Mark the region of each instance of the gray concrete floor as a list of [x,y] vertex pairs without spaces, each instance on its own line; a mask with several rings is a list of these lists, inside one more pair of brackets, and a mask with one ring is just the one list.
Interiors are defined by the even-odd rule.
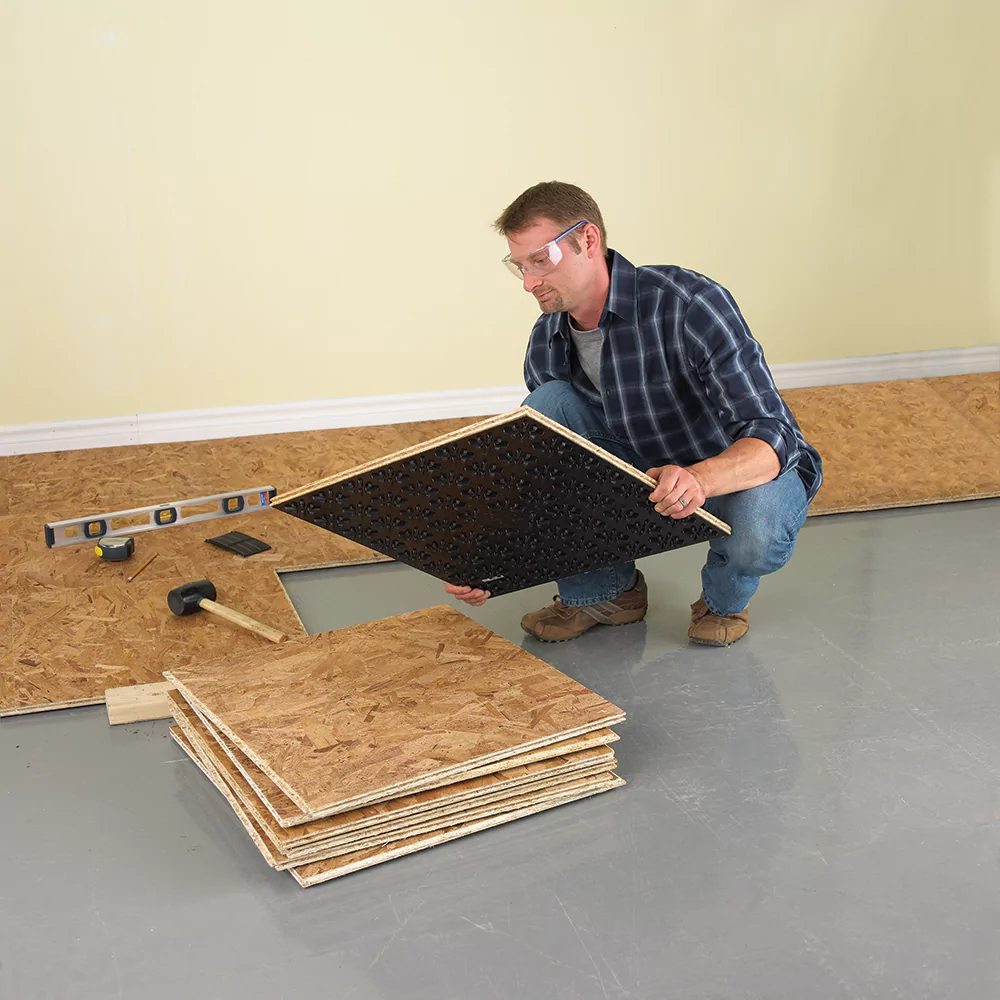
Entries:
[[[1000,995],[1000,726],[1000,501],[811,519],[789,567],[766,582],[752,605],[751,634],[728,651],[691,647],[686,642],[687,605],[697,596],[702,547],[644,560],[653,606],[645,624],[597,631],[572,644],[536,646],[518,630],[519,615],[549,599],[550,587],[491,600],[473,616],[601,693],[629,712],[617,749],[626,788],[308,890],[267,868],[222,799],[168,739],[166,722],[109,729],[102,709],[81,709],[8,720],[0,723],[0,996],[3,1000],[235,998],[682,998],[994,998]],[[320,630],[443,602],[441,585],[403,566],[290,574],[284,579],[309,629]]]

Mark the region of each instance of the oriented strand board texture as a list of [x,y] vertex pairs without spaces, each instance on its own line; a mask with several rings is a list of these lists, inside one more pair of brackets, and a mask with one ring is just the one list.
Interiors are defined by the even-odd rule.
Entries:
[[446,582],[482,588],[497,596],[597,569],[610,564],[723,537],[729,528],[699,509],[679,520],[659,515],[647,499],[654,483],[638,471],[526,407],[491,421],[481,422],[457,433],[274,498],[272,506],[422,570]]
[[[166,695],[177,724],[170,734],[221,792],[269,866],[289,872],[305,887],[621,786],[612,749],[601,744],[534,761],[530,752],[567,750],[578,733],[610,742],[618,738],[601,724],[623,719],[623,713],[584,687],[449,607],[437,607],[298,641],[295,648],[275,647],[267,654],[194,666],[167,676],[177,687]],[[325,812],[289,828],[262,794],[264,773],[297,806]]]
[[[292,843],[312,838],[314,834],[325,834],[334,826],[341,828],[347,821],[344,814],[321,820],[302,810],[248,757],[223,733],[194,711],[177,691],[167,697],[175,720],[191,737],[210,737],[222,752],[224,768],[228,778],[230,764],[252,793],[254,798],[247,805],[260,804],[284,833],[275,835],[280,843]],[[558,757],[575,757],[582,751],[605,747],[619,738],[611,729],[599,729],[584,735],[562,740],[480,767],[470,769],[462,773],[462,781],[473,781],[517,768],[523,768]],[[444,784],[406,798],[406,802],[401,798],[355,810],[359,822],[380,821],[389,810],[420,810],[439,801],[442,795],[458,793],[457,786]],[[475,791],[487,786],[475,785]]]
[[385,862],[393,860],[547,810],[623,786],[625,782],[613,774],[609,774],[602,780],[588,783],[588,787],[568,793],[562,798],[550,799],[541,803],[526,803],[509,811],[471,823],[447,827],[441,830],[342,857],[305,864],[288,870],[303,888],[315,885]]
[[[101,702],[105,688],[159,680],[164,667],[252,649],[262,640],[204,616],[171,621],[163,601],[168,584],[208,576],[220,584],[220,597],[257,618],[302,634],[273,570],[383,558],[367,548],[304,524],[299,529],[268,524],[265,540],[279,549],[243,560],[207,546],[201,539],[228,529],[265,536],[257,514],[137,535],[138,554],[129,564],[102,564],[86,546],[46,550],[41,535],[44,522],[271,483],[283,492],[328,474],[331,469],[349,469],[469,425],[468,418],[400,425],[272,435],[218,441],[140,446],[0,457],[0,715]],[[1000,495],[1000,415],[997,373],[791,390],[783,392],[809,439],[823,455],[826,481],[810,511],[814,514],[914,505]],[[123,585],[124,569],[156,550],[161,556],[131,585]]]
[[[0,714],[10,714],[38,706],[102,702],[105,689],[162,680],[163,669],[229,653],[248,653],[267,641],[205,612],[179,618],[168,611],[166,593],[178,584],[206,577],[215,582],[220,602],[297,637],[305,634],[274,569],[290,562],[333,563],[352,558],[368,560],[365,550],[299,525],[290,529],[290,520],[274,510],[225,519],[227,523],[271,543],[273,550],[246,560],[205,543],[205,524],[186,525],[137,535],[137,555],[124,564],[98,560],[89,544],[47,550],[40,534],[40,521],[22,514],[0,519],[0,563],[13,567],[13,656],[0,666]],[[131,585],[124,582],[130,567],[155,550],[159,556]]]
[[[176,619],[165,606],[166,591],[181,583],[206,577],[217,583],[220,601],[296,636],[305,634],[275,572],[279,570],[382,560],[384,556],[270,510],[138,534],[134,559],[116,564],[99,561],[88,544],[47,550],[41,533],[44,522],[188,498],[268,483],[287,489],[304,475],[321,475],[332,462],[343,468],[469,423],[465,419],[383,427],[351,429],[214,441],[85,450],[0,458],[0,624],[0,716],[102,702],[107,688],[160,681],[165,668],[252,650],[265,640],[205,614]],[[241,530],[269,542],[273,550],[245,559],[206,544],[203,539],[226,530]],[[132,584],[124,584],[124,576],[153,551],[159,556]]]
[[[213,752],[206,739],[184,729],[184,735],[203,763],[210,765],[243,807],[237,812],[251,836],[257,833],[266,841],[266,858],[273,867],[281,869],[370,849],[403,839],[438,831],[443,827],[469,822],[517,808],[527,800],[536,801],[559,797],[583,783],[603,782],[614,766],[613,754],[611,760],[530,782],[523,782],[500,793],[482,796],[421,814],[316,840],[293,849],[287,849],[274,839],[268,826],[251,806],[231,779],[231,771],[225,769],[219,755]],[[253,824],[244,821],[243,817],[252,818]]]
[[783,392],[806,437],[819,450],[824,462],[824,484],[811,507],[812,515],[947,502],[1000,495],[1000,376],[996,372],[940,378],[796,389]]
[[315,636],[295,644],[168,672],[167,677],[194,708],[235,742],[302,809],[315,816],[345,811],[429,787],[473,767],[498,761],[539,746],[611,725],[624,717],[621,710],[557,670],[450,607],[440,606]]
[[[455,783],[311,822],[304,821],[290,829],[280,825],[274,818],[270,805],[249,782],[219,741],[218,736],[175,692],[170,700],[174,718],[189,740],[213,765],[278,850],[292,856],[321,842],[348,841],[362,834],[402,828],[454,813],[473,804],[497,801],[531,788],[546,786],[571,774],[613,770],[616,765],[613,751],[604,744],[521,765],[516,763],[520,758],[511,758],[504,769],[481,777],[472,777],[474,770]],[[604,730],[608,737],[617,738],[608,730]]]
[[[582,781],[567,782],[559,794],[550,789],[538,797],[527,795],[511,800],[506,811],[462,824],[444,827],[434,831],[324,860],[301,863],[287,869],[301,886],[306,887],[317,884],[465,836],[623,786],[625,782],[611,772]],[[268,864],[276,868],[286,868],[287,862],[269,841],[264,831],[244,808],[221,774],[212,763],[184,733],[172,726],[171,735],[184,751],[224,796]]]

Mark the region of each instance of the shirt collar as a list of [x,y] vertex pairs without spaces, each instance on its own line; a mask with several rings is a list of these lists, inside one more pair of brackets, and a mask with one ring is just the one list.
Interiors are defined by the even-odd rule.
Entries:
[[[607,253],[610,281],[608,294],[599,325],[604,328],[609,313],[624,321],[635,325],[637,316],[636,294],[637,290],[637,278],[636,269],[626,258],[610,247]],[[570,329],[568,313],[559,313],[551,317],[547,339],[549,343],[557,332],[568,338]]]

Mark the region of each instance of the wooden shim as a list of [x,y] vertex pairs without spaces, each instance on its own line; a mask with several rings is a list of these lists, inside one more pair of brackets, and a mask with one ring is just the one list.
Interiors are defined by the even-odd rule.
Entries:
[[189,704],[240,748],[304,813],[331,815],[453,780],[454,776],[564,739],[605,728],[623,720],[625,713],[582,685],[450,607],[440,606],[303,639],[291,648],[275,646],[239,658],[166,673]]
[[146,684],[108,689],[105,694],[109,725],[115,725],[170,718],[172,714],[167,694],[175,688],[169,681]]
[[613,752],[606,746],[588,749],[521,767],[516,767],[484,777],[462,781],[427,792],[419,793],[289,829],[279,826],[256,793],[230,759],[213,740],[209,729],[193,713],[174,708],[178,725],[203,758],[207,758],[265,833],[276,851],[291,857],[319,849],[321,845],[329,847],[376,835],[386,836],[386,830],[398,830],[407,825],[427,823],[432,816],[438,826],[442,816],[546,787],[574,776],[613,770],[616,764]]

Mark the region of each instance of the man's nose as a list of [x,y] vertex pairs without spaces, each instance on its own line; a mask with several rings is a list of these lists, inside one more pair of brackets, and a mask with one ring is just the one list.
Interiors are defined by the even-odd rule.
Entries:
[[523,286],[526,292],[533,293],[542,283],[542,279],[526,270],[523,270]]

